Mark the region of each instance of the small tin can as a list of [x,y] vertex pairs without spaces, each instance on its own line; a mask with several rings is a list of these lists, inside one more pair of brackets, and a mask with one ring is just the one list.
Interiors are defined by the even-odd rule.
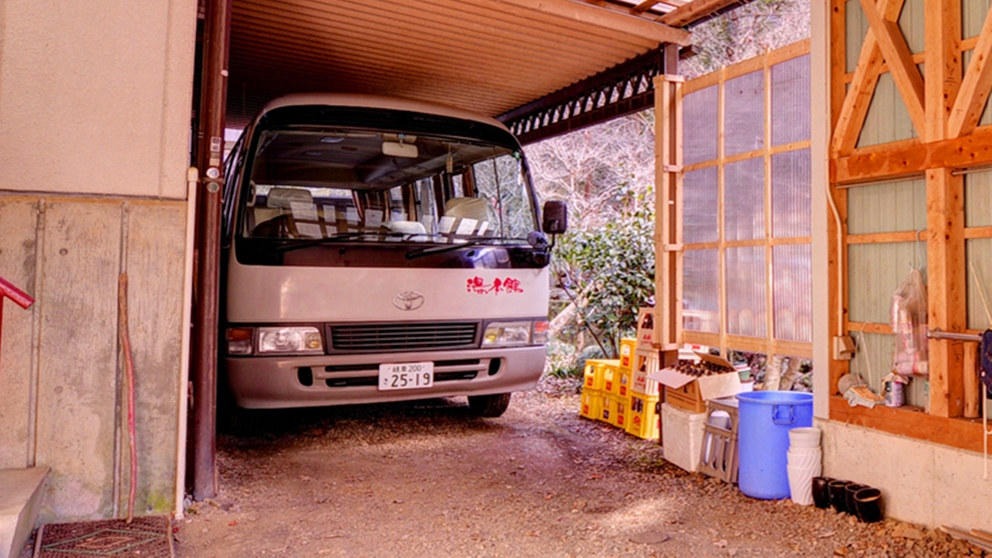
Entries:
[[903,383],[896,381],[885,381],[885,394],[884,396],[885,406],[890,407],[900,407],[904,405],[904,387]]

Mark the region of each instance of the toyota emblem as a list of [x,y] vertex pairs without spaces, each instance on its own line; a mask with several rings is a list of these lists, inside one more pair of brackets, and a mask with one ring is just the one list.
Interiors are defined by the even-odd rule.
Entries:
[[425,300],[423,295],[421,293],[414,291],[404,291],[395,296],[392,301],[393,305],[397,308],[404,311],[413,311],[418,309],[423,305]]

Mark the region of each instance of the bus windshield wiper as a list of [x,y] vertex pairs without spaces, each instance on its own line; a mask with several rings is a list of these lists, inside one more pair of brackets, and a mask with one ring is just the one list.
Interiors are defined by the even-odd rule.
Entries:
[[340,233],[327,237],[307,240],[290,244],[284,244],[274,249],[278,252],[286,252],[321,245],[347,241],[367,236],[384,237],[405,237],[414,236],[406,233],[384,232],[367,232],[354,232]]
[[406,253],[406,259],[414,259],[420,257],[456,250],[462,248],[471,247],[488,244],[500,243],[507,240],[519,240],[500,237],[474,236],[456,240],[464,240],[464,242],[460,242],[427,247],[416,248]]

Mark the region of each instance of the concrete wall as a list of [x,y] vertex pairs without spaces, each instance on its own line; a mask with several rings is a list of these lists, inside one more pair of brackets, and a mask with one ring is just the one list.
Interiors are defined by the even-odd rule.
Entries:
[[187,169],[197,0],[50,2],[3,0],[0,11],[0,275],[38,299],[30,311],[5,303],[0,369],[0,467],[51,466],[42,520],[109,517],[125,507],[128,477],[126,410],[122,356],[118,334],[118,276],[129,275],[129,320],[136,375],[138,470],[136,513],[170,512],[175,502],[184,360],[182,318],[187,257]]
[[881,489],[885,503],[887,516],[914,523],[935,527],[942,525],[992,531],[992,515],[987,513],[987,503],[992,500],[992,478],[984,479],[983,455],[835,422],[818,420],[816,425],[823,429],[824,475],[854,481]]

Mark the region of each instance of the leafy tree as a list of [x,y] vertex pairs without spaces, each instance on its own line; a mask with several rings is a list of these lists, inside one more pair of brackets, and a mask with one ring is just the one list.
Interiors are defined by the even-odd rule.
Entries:
[[639,194],[627,189],[618,194],[625,202],[618,216],[598,229],[578,229],[563,236],[558,249],[555,271],[565,288],[576,294],[574,303],[582,325],[588,324],[602,343],[605,352],[612,357],[616,356],[620,338],[633,332],[636,327],[637,312],[654,293],[654,215],[652,206],[644,199],[651,191]]

